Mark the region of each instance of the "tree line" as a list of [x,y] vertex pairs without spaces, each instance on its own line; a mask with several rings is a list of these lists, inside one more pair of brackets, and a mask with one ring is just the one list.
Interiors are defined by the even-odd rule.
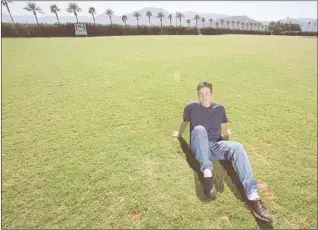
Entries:
[[[269,31],[275,32],[294,31],[301,31],[305,25],[293,24],[291,23],[271,22],[268,26],[258,22],[249,22],[231,21],[222,19],[215,22],[215,27],[220,28],[248,30]],[[208,22],[209,27],[213,28],[213,24],[214,20],[211,18],[207,20],[207,19],[197,14],[192,20],[190,19],[186,19],[186,22],[189,28],[193,20],[195,21],[196,28],[198,28],[198,22],[201,22],[203,29]],[[36,20],[38,26],[39,24],[38,13],[43,14],[43,10],[35,3],[29,2],[23,9],[29,12],[32,12]],[[69,13],[73,13],[75,17],[78,24],[78,14],[83,11],[77,3],[69,3],[68,8],[65,10]],[[61,23],[59,19],[58,14],[61,10],[58,5],[52,4],[50,7],[50,12],[56,16],[57,23]],[[10,16],[13,26],[15,25],[9,6],[9,3],[13,2],[10,0],[2,0],[2,3],[6,8]],[[175,19],[176,17],[176,28],[179,19],[179,27],[183,26],[182,25],[182,19],[184,19],[184,14],[180,12],[176,12]],[[97,13],[95,7],[88,7],[88,13],[92,15],[93,20],[96,24],[95,16]],[[105,14],[109,17],[110,25],[113,25],[112,18],[114,11],[111,9],[106,9]],[[162,27],[162,23],[166,16],[162,12],[158,12],[158,14],[154,16],[159,19]],[[136,10],[133,15],[136,19],[137,26],[139,26],[139,19],[142,15]],[[151,25],[151,19],[153,15],[151,11],[147,11],[145,16],[147,16],[149,21],[149,28]],[[121,19],[125,25],[125,28],[128,19],[127,15],[122,15]],[[168,14],[167,18],[170,22],[170,27],[172,25],[173,14]],[[307,32],[311,23],[312,22],[308,22],[307,27]],[[316,23],[313,23],[314,28],[316,27]]]

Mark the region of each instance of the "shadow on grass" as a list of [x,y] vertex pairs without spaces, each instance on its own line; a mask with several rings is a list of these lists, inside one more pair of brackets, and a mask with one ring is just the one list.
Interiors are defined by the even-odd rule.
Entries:
[[[243,186],[240,182],[232,163],[232,161],[226,160],[220,160],[218,161],[213,161],[213,174],[215,178],[215,182],[216,188],[218,193],[222,193],[224,190],[224,181],[238,200],[242,200],[240,201],[244,202],[246,201],[246,198]],[[180,146],[182,150],[185,155],[187,163],[192,168],[194,175],[194,180],[196,192],[197,197],[204,203],[207,203],[211,201],[205,197],[203,190],[203,175],[200,170],[200,166],[194,155],[192,153],[187,142],[186,142],[184,138],[179,138]],[[254,217],[260,229],[273,229],[273,227],[270,223],[263,222]],[[246,202],[245,204],[248,209]]]

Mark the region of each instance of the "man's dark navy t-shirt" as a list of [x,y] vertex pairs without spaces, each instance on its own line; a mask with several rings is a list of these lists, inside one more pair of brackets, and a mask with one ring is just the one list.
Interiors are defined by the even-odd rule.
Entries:
[[221,123],[227,123],[228,121],[224,106],[220,103],[212,102],[210,107],[207,108],[202,106],[199,101],[195,101],[187,104],[185,108],[184,107],[183,121],[186,122],[190,121],[190,135],[191,135],[193,128],[198,125],[202,125],[207,130],[209,141],[216,141],[220,138],[221,134]]

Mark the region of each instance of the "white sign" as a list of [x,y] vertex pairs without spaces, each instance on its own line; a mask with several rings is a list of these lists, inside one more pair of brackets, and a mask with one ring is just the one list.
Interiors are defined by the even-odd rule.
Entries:
[[75,35],[87,35],[86,25],[84,24],[74,24],[75,28]]

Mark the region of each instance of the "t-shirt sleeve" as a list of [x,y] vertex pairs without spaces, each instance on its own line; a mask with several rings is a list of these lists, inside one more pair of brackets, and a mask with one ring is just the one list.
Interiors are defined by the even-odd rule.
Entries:
[[228,123],[228,119],[224,106],[223,108],[222,121],[222,123]]
[[184,109],[183,116],[183,121],[186,122],[190,121],[191,107],[190,103],[186,105]]

